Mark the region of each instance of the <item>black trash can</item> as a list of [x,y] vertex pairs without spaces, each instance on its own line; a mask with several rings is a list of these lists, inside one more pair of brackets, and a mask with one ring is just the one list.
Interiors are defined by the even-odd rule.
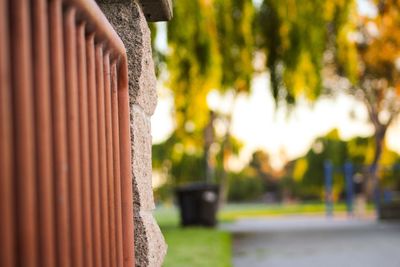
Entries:
[[200,184],[192,184],[185,186],[179,187],[176,191],[177,198],[180,210],[181,224],[182,226],[197,225],[206,226],[210,227],[215,226],[217,222],[216,215],[218,207],[219,186],[212,184]]
[[382,203],[380,204],[379,211],[379,219],[382,220],[400,220],[400,201],[390,201],[392,202]]

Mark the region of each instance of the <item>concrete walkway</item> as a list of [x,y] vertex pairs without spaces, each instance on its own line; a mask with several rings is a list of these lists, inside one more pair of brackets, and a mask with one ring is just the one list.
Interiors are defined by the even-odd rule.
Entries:
[[400,224],[390,223],[378,223],[371,219],[365,220],[329,219],[322,217],[288,217],[286,218],[269,218],[240,220],[232,224],[223,225],[222,228],[233,233],[234,240],[233,251],[234,255],[233,262],[235,267],[337,267],[400,267]]

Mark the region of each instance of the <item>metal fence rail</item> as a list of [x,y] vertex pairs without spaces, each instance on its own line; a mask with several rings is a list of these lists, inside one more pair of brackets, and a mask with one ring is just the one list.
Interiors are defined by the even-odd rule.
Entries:
[[124,45],[93,0],[0,0],[0,266],[77,266],[134,266],[133,213],[129,121],[129,111],[127,61]]

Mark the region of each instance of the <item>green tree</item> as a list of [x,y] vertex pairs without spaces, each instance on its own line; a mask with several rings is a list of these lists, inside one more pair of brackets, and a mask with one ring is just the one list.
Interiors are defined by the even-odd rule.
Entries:
[[[323,1],[315,0],[306,2],[294,0],[264,0],[259,13],[259,46],[266,54],[266,65],[270,73],[273,95],[278,103],[294,104],[298,98],[305,98],[314,101],[324,90],[332,92],[346,91],[362,100],[366,105],[370,121],[374,128],[374,138],[375,144],[374,157],[371,163],[370,174],[372,184],[371,189],[377,182],[378,165],[382,154],[384,140],[388,128],[397,117],[400,110],[400,103],[398,95],[400,91],[399,75],[400,63],[400,2],[396,0],[372,0],[368,2],[376,7],[377,15],[373,18],[359,15],[355,1],[336,0],[332,1]],[[343,84],[343,76],[347,79]]]
[[[168,140],[153,148],[155,166],[168,166],[169,174],[176,181],[180,183],[188,180],[187,176],[194,177],[199,180],[210,176],[210,148],[214,143],[219,144],[218,162],[220,166],[221,183],[224,197],[227,182],[225,169],[230,156],[238,151],[237,141],[231,135],[232,111],[228,114],[220,114],[216,112],[210,112],[206,99],[209,92],[214,89],[222,92],[233,91],[235,96],[241,92],[249,92],[252,73],[253,35],[252,31],[253,27],[254,8],[252,2],[247,0],[194,0],[192,1],[178,1],[174,3],[174,18],[168,25],[168,52],[165,56],[169,78],[167,85],[174,94],[174,110],[175,130]],[[214,122],[217,118],[226,122],[226,130],[223,136],[215,136]],[[185,167],[187,163],[186,158],[191,158],[196,164]]]
[[344,69],[344,74],[348,77],[352,84],[350,88],[350,92],[360,98],[367,108],[369,119],[374,128],[374,154],[370,169],[370,175],[371,181],[370,192],[378,183],[378,167],[382,155],[386,133],[388,128],[397,117],[400,110],[399,88],[400,90],[400,77],[399,73],[400,69],[399,61],[400,57],[400,1],[383,0],[381,1],[370,1],[375,7],[378,14],[374,17],[367,17],[359,15],[349,20],[353,23],[353,27],[348,30],[346,34],[348,44],[346,48],[338,51],[338,70]]
[[225,133],[220,141],[221,146],[220,153],[219,183],[221,187],[220,198],[220,203],[224,203],[227,198],[229,183],[227,175],[228,161],[235,151],[235,144],[231,142],[234,138],[231,135],[232,118],[237,96],[241,93],[248,93],[250,90],[253,71],[253,35],[254,7],[251,0],[216,0],[216,11],[218,35],[219,52],[221,56],[222,62],[221,66],[222,70],[222,75],[219,90],[223,92],[231,91],[233,95],[231,106],[228,114],[224,114],[225,128]]
[[[310,1],[290,0],[263,0],[260,6],[254,7],[252,0],[194,0],[192,1],[178,1],[174,3],[174,18],[168,25],[168,52],[165,56],[169,78],[168,86],[174,94],[174,109],[175,131],[164,144],[165,148],[155,147],[155,156],[165,155],[158,160],[170,163],[161,165],[177,169],[169,173],[177,180],[183,181],[185,176],[209,176],[210,155],[209,150],[214,143],[219,144],[218,162],[222,186],[226,184],[226,165],[233,152],[231,131],[232,113],[222,114],[210,112],[205,98],[212,89],[222,92],[232,91],[236,97],[240,92],[249,92],[251,85],[251,80],[254,73],[252,61],[256,51],[262,51],[266,59],[265,65],[270,75],[272,93],[277,103],[295,104],[297,100],[303,98],[314,102],[327,88],[329,92],[341,91],[340,82],[346,77],[351,93],[361,98],[367,106],[370,120],[375,130],[375,151],[371,165],[372,177],[376,177],[378,164],[382,153],[383,142],[387,129],[396,117],[400,107],[397,95],[400,90],[398,79],[400,34],[399,3],[395,0],[371,0],[377,7],[377,16],[373,18],[362,17],[357,12],[355,0]],[[213,127],[215,120],[225,120],[226,128],[223,136],[216,136]],[[196,159],[194,165],[202,170],[189,169],[183,166],[187,162],[187,158]],[[205,136],[211,136],[211,140],[206,140]]]
[[344,14],[348,13],[354,1],[340,0],[325,1],[317,0],[304,1],[296,0],[264,0],[259,10],[257,24],[258,39],[257,46],[266,54],[266,67],[270,74],[272,94],[277,103],[295,104],[296,100],[302,97],[313,101],[322,93],[322,73],[324,62],[324,56],[328,48],[342,45],[334,41],[334,37],[338,35],[347,24],[347,18]]

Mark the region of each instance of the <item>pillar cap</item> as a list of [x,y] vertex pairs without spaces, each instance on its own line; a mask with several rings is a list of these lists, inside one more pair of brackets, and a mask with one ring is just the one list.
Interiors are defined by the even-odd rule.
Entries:
[[173,15],[172,8],[172,0],[140,0],[140,3],[142,7],[144,14],[148,22],[167,21],[171,20]]

